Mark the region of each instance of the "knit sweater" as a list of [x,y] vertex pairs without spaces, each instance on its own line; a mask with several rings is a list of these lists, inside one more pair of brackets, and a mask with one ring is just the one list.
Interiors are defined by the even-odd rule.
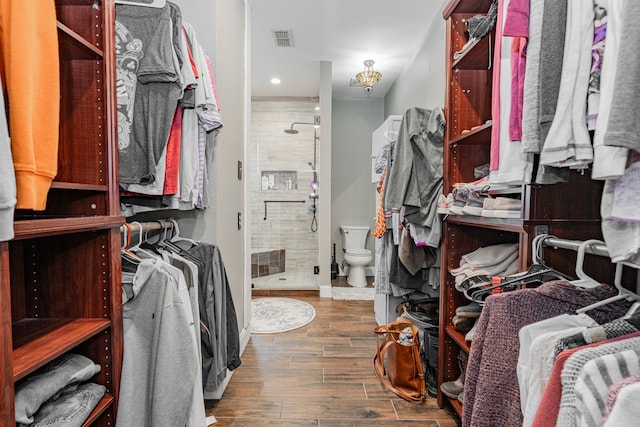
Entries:
[[640,405],[638,405],[640,394],[640,383],[634,383],[623,388],[618,395],[615,405],[603,425],[605,427],[631,426],[637,424],[637,420],[640,419]]
[[640,383],[640,375],[636,375],[634,376],[628,377],[610,386],[607,394],[607,398],[605,415],[603,419],[603,424],[605,423],[608,417],[616,403],[618,396],[624,387],[628,385],[636,383]]
[[[465,378],[465,394],[462,423],[463,427],[474,426],[501,427],[522,425],[522,417],[519,388],[516,371],[516,365],[519,348],[518,332],[522,326],[565,313],[572,312],[579,308],[613,295],[615,291],[606,285],[588,289],[578,288],[565,281],[553,281],[546,283],[535,289],[527,289],[489,296],[486,301],[477,325]],[[591,317],[599,323],[603,323],[624,315],[629,305],[626,301],[617,301],[590,312]]]
[[[567,360],[561,374],[562,390],[562,396],[556,426],[561,427],[578,425],[576,420],[578,413],[576,405],[577,401],[576,394],[576,383],[587,363],[601,356],[614,354],[622,352],[626,350],[636,350],[640,351],[640,338],[636,337],[602,345],[595,347],[578,351]],[[636,370],[632,375],[639,372]],[[637,365],[637,354],[635,358]]]
[[584,346],[584,345],[598,342],[636,332],[640,329],[640,317],[636,316],[628,320],[624,319],[618,319],[586,330],[558,340],[555,346],[554,353],[556,356],[564,350]]
[[[606,399],[609,387],[629,376],[640,373],[640,349],[633,349],[599,357],[586,363],[575,383],[575,392],[576,398],[574,414],[566,425],[576,425],[594,427],[598,427],[601,423],[606,412]],[[565,413],[561,409],[561,414]]]
[[564,351],[557,356],[541,401],[532,424],[533,427],[546,427],[556,425],[562,393],[561,375],[564,368],[565,364],[570,357],[579,351],[597,347],[607,343],[611,343],[628,339],[640,337],[640,331],[627,336],[615,338],[599,343],[590,344],[585,346]]

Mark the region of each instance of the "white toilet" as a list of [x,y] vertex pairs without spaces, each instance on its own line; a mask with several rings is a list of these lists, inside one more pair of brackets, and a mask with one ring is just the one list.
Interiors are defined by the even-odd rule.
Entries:
[[366,241],[369,234],[369,227],[365,226],[355,226],[341,225],[340,230],[342,235],[343,245],[343,249],[345,253],[344,261],[349,264],[349,271],[347,279],[348,284],[354,287],[365,287],[367,284],[365,271],[365,267],[372,261],[372,255],[371,251],[365,248]]

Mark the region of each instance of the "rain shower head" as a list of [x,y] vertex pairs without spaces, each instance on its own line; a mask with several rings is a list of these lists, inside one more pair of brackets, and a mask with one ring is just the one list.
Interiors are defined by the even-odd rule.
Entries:
[[285,129],[284,132],[288,134],[298,134],[299,132],[300,131],[294,129],[295,124],[296,125],[308,125],[313,126],[317,128],[319,127],[320,120],[320,116],[314,116],[314,121],[313,123],[309,122],[293,122],[290,127],[289,129]]

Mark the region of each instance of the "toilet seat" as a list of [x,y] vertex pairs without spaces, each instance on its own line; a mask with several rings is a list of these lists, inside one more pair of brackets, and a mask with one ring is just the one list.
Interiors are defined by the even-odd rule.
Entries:
[[367,249],[350,249],[346,251],[346,255],[357,257],[369,257],[372,255],[372,251]]

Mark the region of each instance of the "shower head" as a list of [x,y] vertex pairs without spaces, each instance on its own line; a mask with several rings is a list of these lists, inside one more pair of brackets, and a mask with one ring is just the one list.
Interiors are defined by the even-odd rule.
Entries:
[[314,116],[314,123],[306,122],[293,122],[291,125],[289,129],[285,129],[284,132],[288,134],[298,134],[299,132],[300,131],[294,129],[295,124],[296,125],[310,125],[315,127],[319,127],[319,116]]

